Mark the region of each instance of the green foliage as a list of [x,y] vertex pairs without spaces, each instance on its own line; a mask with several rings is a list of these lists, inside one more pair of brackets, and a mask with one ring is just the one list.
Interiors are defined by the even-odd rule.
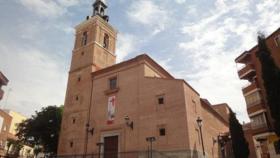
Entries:
[[12,146],[12,145],[16,143],[16,140],[9,138],[7,140],[7,155],[9,153],[10,149]]
[[36,158],[38,154],[44,150],[39,146],[35,146],[33,151],[35,156]]
[[34,146],[42,146],[45,153],[56,154],[59,136],[61,122],[62,116],[63,107],[51,106],[47,106],[49,107],[44,108],[39,112],[37,112],[37,110],[35,115],[19,124],[17,128],[17,132],[16,136],[23,142],[29,145]]
[[267,103],[270,109],[271,117],[275,120],[274,124],[274,128],[275,132],[279,137],[280,135],[280,70],[276,65],[272,57],[271,58],[271,53],[266,43],[266,39],[264,35],[260,34],[258,37],[258,45],[259,49],[257,53],[257,57],[258,57],[260,62],[261,62],[262,73],[263,83],[265,88],[266,98]]
[[10,139],[7,139],[7,151],[6,155],[9,157],[18,157],[19,155],[20,150],[22,149],[24,145],[23,144],[20,140],[16,140],[12,139],[8,138]]
[[234,113],[231,110],[229,120],[230,128],[230,132],[232,140],[232,144],[234,155],[237,158],[248,158],[250,153],[248,145],[248,143],[245,138],[242,126],[237,119]]

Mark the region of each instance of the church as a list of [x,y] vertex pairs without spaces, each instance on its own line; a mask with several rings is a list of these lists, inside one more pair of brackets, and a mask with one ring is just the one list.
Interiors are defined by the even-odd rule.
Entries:
[[196,158],[205,157],[214,158],[223,157],[229,153],[224,146],[219,143],[219,138],[229,132],[228,116],[229,112],[229,108],[226,104],[212,105],[205,99],[201,98],[199,93],[184,80],[175,78],[150,57],[146,54],[139,55],[129,60],[116,64],[116,56],[115,52],[116,48],[117,32],[115,28],[109,24],[109,16],[106,15],[107,4],[101,0],[96,0],[93,5],[93,14],[80,24],[76,26],[76,35],[69,75],[59,142],[58,151],[59,156],[79,157],[126,158],[166,158],[170,157],[175,158]]

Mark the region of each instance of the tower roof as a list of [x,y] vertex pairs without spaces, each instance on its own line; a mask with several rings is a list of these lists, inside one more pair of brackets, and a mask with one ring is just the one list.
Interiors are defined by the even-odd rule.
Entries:
[[105,4],[106,4],[106,0],[98,0],[96,1],[100,1],[104,3]]
[[106,15],[105,11],[106,13],[107,4],[106,6],[106,1],[104,0],[96,0],[93,5],[93,16],[97,16],[95,15],[101,16],[104,20],[108,22],[109,21],[109,17],[110,16]]
[[107,8],[106,1],[104,0],[96,0],[93,5],[94,6],[100,5],[100,4]]

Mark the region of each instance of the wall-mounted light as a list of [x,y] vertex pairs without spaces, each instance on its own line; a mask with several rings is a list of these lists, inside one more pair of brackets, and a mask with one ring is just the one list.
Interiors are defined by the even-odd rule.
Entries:
[[133,131],[134,126],[133,121],[132,122],[128,116],[125,116],[124,120],[125,120],[127,126],[131,128]]
[[219,142],[218,141],[217,139],[212,137],[213,145],[214,145]]
[[94,134],[94,128],[90,128],[90,125],[88,124],[86,124],[86,131],[92,135]]
[[220,144],[222,158],[226,158],[227,148],[227,141],[228,143],[231,139],[231,135],[230,137],[229,133],[220,133],[218,136],[218,140],[219,146]]
[[87,131],[92,135],[94,134],[94,128],[92,128]]
[[197,119],[198,120],[196,120],[199,127],[202,127],[202,120],[199,116]]

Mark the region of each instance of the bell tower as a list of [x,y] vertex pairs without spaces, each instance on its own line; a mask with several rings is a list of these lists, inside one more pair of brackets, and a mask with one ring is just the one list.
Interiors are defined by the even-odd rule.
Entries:
[[96,0],[96,1],[93,5],[93,16],[97,15],[101,16],[104,20],[109,21],[109,17],[107,16],[105,12],[107,7],[106,2],[103,0]]
[[107,4],[102,0],[96,0],[93,5],[93,13],[91,17],[87,17],[86,20],[75,27],[76,32],[75,37],[75,42],[72,54],[72,59],[69,74],[62,121],[58,150],[58,155],[85,154],[86,142],[91,125],[88,122],[90,105],[94,103],[91,102],[91,93],[93,88],[92,85],[92,72],[102,69],[115,64],[116,62],[116,57],[115,53],[116,45],[117,32],[109,23],[109,18],[106,14]]
[[93,14],[91,17],[87,17],[86,21],[83,22],[76,27],[76,35],[75,44],[73,52],[71,67],[71,72],[76,70],[82,67],[88,66],[90,65],[95,66],[96,70],[104,68],[111,65],[115,64],[116,59],[115,52],[117,32],[109,23],[109,17],[105,14],[107,6],[104,1],[100,0],[96,0],[93,6]]

